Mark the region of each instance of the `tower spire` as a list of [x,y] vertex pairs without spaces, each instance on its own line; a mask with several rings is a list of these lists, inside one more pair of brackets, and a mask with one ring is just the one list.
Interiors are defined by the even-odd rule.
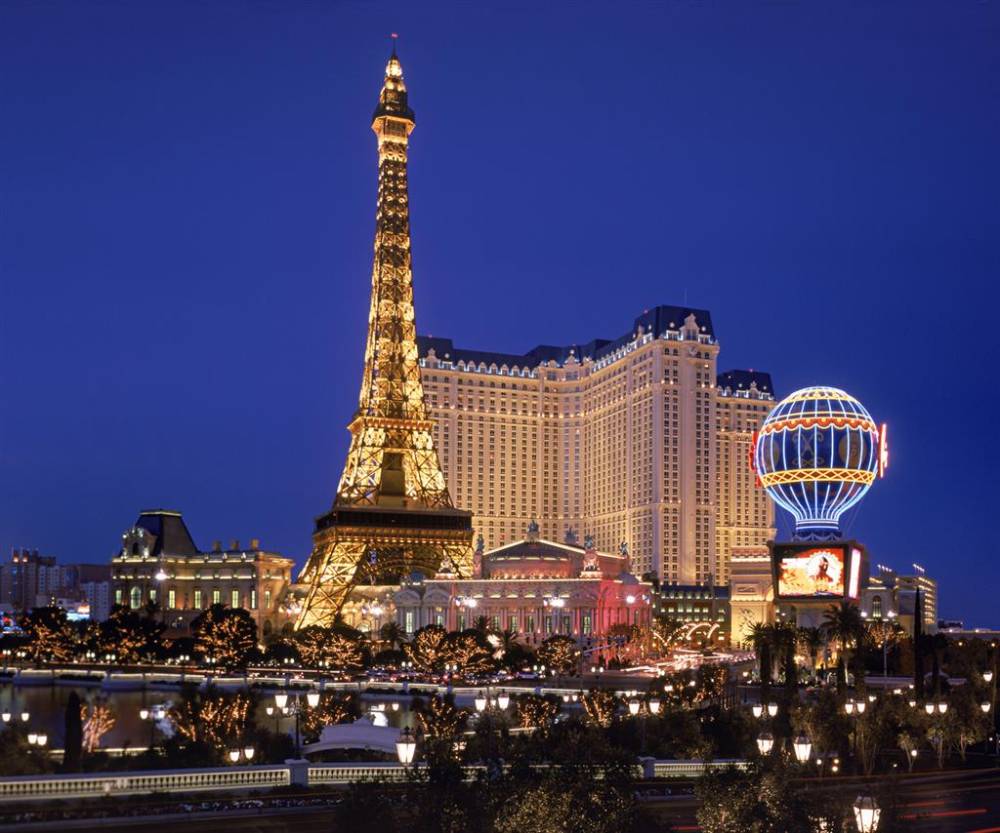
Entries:
[[297,627],[331,623],[362,571],[381,580],[416,569],[432,574],[444,565],[459,576],[469,576],[472,568],[471,514],[453,508],[432,438],[433,422],[428,418],[418,364],[412,278],[407,167],[408,139],[416,123],[395,48],[386,65],[384,79],[371,125],[378,142],[378,186],[370,310],[358,409],[350,425],[351,445],[331,512],[317,520],[313,553],[300,579],[311,584]]

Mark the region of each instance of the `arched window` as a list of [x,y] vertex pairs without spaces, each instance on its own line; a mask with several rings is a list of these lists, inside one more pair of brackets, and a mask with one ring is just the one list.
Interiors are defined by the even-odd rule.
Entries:
[[142,606],[142,589],[138,586],[133,586],[130,590],[130,608],[134,610]]
[[875,618],[882,618],[882,601],[881,596],[877,595],[872,598],[872,616]]
[[134,555],[138,555],[139,553],[139,547],[138,543],[133,543],[131,550],[131,554]]

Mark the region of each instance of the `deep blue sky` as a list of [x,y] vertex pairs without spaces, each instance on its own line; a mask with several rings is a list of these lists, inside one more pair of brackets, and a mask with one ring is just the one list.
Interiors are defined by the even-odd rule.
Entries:
[[367,307],[376,179],[375,144],[369,126],[392,31],[401,32],[399,49],[418,123],[410,149],[418,329],[475,348],[511,350],[623,334],[643,307],[684,301],[711,309],[722,347],[720,366],[769,369],[780,394],[810,383],[842,385],[891,426],[892,468],[859,508],[849,531],[869,544],[874,560],[904,568],[919,560],[941,581],[941,613],[995,626],[997,480],[996,395],[1000,145],[1000,6],[996,2],[814,3],[525,4],[504,6],[306,2],[0,2],[0,391],[0,547],[34,546],[68,561],[104,561],[142,507],[183,509],[197,541],[250,536],[301,560],[308,552],[313,517],[327,509],[337,484],[359,381]]

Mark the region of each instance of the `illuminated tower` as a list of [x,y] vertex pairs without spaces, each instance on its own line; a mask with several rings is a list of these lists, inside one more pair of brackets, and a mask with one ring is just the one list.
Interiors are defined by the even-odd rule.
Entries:
[[472,571],[472,514],[453,508],[432,439],[433,422],[428,417],[419,371],[412,284],[407,173],[408,138],[416,120],[409,106],[401,65],[394,51],[387,64],[385,78],[372,123],[378,146],[378,193],[371,298],[364,369],[357,413],[349,426],[352,441],[332,509],[316,521],[313,552],[299,579],[310,587],[296,627],[331,624],[355,584],[362,580],[391,582],[415,570],[431,575],[441,571],[468,578]]

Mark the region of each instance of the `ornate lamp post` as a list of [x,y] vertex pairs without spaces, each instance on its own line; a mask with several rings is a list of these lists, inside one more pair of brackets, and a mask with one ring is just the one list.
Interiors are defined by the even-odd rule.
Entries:
[[866,794],[859,795],[853,805],[854,815],[858,833],[875,833],[878,827],[881,811],[874,797]]
[[[777,715],[778,711],[778,704],[775,702],[770,702],[767,706],[767,711],[769,716],[773,718]],[[694,681],[692,681],[691,685],[694,685]]]
[[254,747],[249,745],[244,747],[230,749],[228,753],[228,760],[234,765],[238,763],[242,758],[247,764],[251,763],[255,755],[255,751]]
[[759,735],[756,742],[761,755],[766,755],[770,753],[774,745],[774,736],[769,732],[765,731]]
[[757,703],[752,706],[751,710],[754,717],[759,719],[763,715],[764,707],[761,703]]
[[793,748],[796,759],[801,764],[807,763],[811,757],[812,745],[808,737],[801,733],[793,742]]
[[416,749],[416,738],[411,728],[407,727],[402,730],[396,744],[396,750],[399,761],[404,767],[408,767],[412,762],[414,758]]

